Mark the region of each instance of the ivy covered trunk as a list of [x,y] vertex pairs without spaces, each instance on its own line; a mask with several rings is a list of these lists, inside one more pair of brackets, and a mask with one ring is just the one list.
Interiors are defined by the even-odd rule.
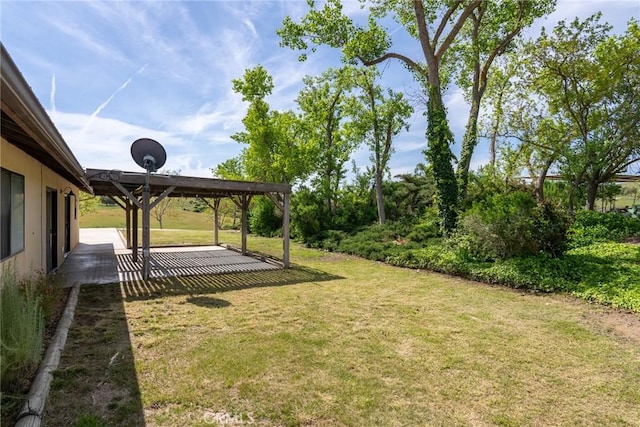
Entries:
[[464,137],[463,138],[462,147],[458,169],[459,191],[461,199],[466,198],[468,181],[469,170],[472,156],[478,141],[477,134],[478,128],[477,124],[479,111],[479,105],[477,102],[473,102],[469,115]]
[[445,107],[443,103],[440,91],[436,87],[429,85],[429,99],[427,113],[428,124],[427,129],[427,138],[428,146],[425,154],[432,167],[435,180],[437,203],[441,219],[443,231],[447,234],[454,230],[457,220],[457,213],[456,209],[458,197],[458,186],[452,162],[454,157],[450,147],[453,142],[453,136],[448,124]]

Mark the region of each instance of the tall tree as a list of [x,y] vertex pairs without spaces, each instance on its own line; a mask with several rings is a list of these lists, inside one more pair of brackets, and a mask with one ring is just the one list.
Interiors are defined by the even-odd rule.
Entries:
[[216,178],[230,180],[245,180],[246,176],[244,168],[244,160],[242,154],[238,156],[228,159],[211,169],[212,174]]
[[[321,10],[313,9],[313,1],[308,1],[312,9],[298,24],[287,17],[280,32],[283,45],[302,50],[314,50],[316,45],[324,44],[341,49],[345,60],[371,66],[390,59],[399,60],[412,72],[417,81],[423,85],[427,100],[427,158],[434,168],[439,207],[445,229],[452,230],[456,220],[455,208],[458,194],[465,195],[471,159],[478,140],[478,114],[493,62],[500,55],[505,52],[514,38],[536,18],[550,12],[556,0],[507,0],[501,1],[483,0],[442,0],[436,1],[414,0],[372,0],[371,16],[366,27],[355,25],[352,20],[342,14],[340,0],[329,0]],[[456,180],[453,168],[454,157],[450,147],[453,140],[441,94],[448,78],[445,74],[456,68],[460,71],[457,83],[465,89],[471,105]],[[422,54],[412,58],[393,49],[391,37],[375,20],[390,15],[403,26],[417,41]],[[300,58],[306,58],[306,52]]]
[[316,167],[316,174],[314,179],[317,189],[324,199],[329,212],[335,213],[336,201],[340,184],[346,173],[345,166],[356,146],[354,139],[345,131],[344,124],[347,115],[349,93],[353,86],[353,82],[349,70],[345,69],[329,69],[318,77],[304,77],[305,86],[297,98],[297,102],[303,113],[303,120],[310,130],[307,137],[312,147],[313,156]]
[[[342,3],[338,0],[328,0],[322,9],[315,9],[313,0],[309,0],[310,11],[298,23],[287,17],[278,33],[281,37],[281,45],[304,51],[314,50],[319,44],[341,49],[345,61],[373,66],[390,59],[400,60],[412,73],[418,82],[422,83],[428,96],[427,115],[427,143],[426,156],[433,168],[436,185],[438,205],[444,229],[449,232],[455,227],[457,216],[458,187],[453,166],[454,157],[450,147],[453,142],[453,136],[448,123],[445,106],[442,98],[443,84],[441,77],[441,62],[474,10],[481,5],[482,0],[441,0],[437,1],[405,0],[372,0],[371,14],[366,26],[358,26],[342,12]],[[416,39],[421,55],[413,58],[392,49],[392,39],[388,32],[380,26],[377,19],[390,16],[405,28],[410,36]],[[301,60],[306,59],[306,53],[302,53]]]
[[355,101],[349,128],[354,132],[356,140],[363,140],[370,149],[373,166],[374,184],[379,223],[384,224],[386,220],[384,204],[383,184],[384,176],[388,169],[388,163],[393,151],[393,138],[403,129],[408,130],[409,125],[407,121],[414,110],[404,98],[402,93],[397,93],[389,89],[385,92],[376,82],[377,72],[372,69],[364,69],[355,72],[355,85],[360,89],[360,93],[354,98]]
[[457,83],[463,90],[470,105],[470,109],[457,168],[460,194],[464,199],[467,186],[469,169],[474,150],[478,142],[478,119],[483,96],[487,87],[495,60],[510,48],[513,41],[523,29],[532,24],[535,19],[551,12],[557,0],[539,0],[535,1],[525,0],[487,0],[482,2],[472,12],[469,19],[464,24],[462,35],[454,43],[453,48],[455,63],[453,67],[459,68]]
[[290,183],[309,175],[308,148],[304,132],[304,127],[295,114],[290,111],[280,112],[271,110],[265,98],[273,92],[273,80],[264,67],[260,65],[246,70],[242,78],[233,80],[233,90],[242,95],[244,101],[249,102],[247,113],[243,120],[245,130],[232,135],[232,139],[247,145],[242,154],[243,169],[246,173],[249,179],[272,182],[281,182]]
[[531,88],[539,99],[548,105],[548,109],[554,121],[574,130],[573,134],[564,154],[560,168],[564,176],[576,186],[585,183],[587,188],[586,208],[592,210],[595,205],[598,187],[640,160],[640,94],[637,89],[640,85],[640,28],[637,21],[631,20],[624,35],[609,35],[610,25],[599,23],[600,13],[583,21],[575,20],[568,25],[563,21],[556,26],[551,35],[545,32],[534,42],[530,42],[526,48],[529,53],[527,61],[532,83]]

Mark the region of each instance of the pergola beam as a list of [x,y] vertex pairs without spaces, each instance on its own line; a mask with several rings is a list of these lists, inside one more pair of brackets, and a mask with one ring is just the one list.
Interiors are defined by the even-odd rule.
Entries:
[[[138,247],[138,210],[143,210],[143,253],[144,257],[143,276],[148,278],[148,269],[150,262],[148,254],[150,244],[149,239],[150,210],[165,197],[198,197],[214,210],[214,243],[218,245],[218,217],[221,198],[228,197],[242,210],[242,253],[247,255],[248,209],[251,198],[256,195],[264,195],[270,198],[283,213],[283,266],[289,268],[289,244],[290,200],[291,186],[286,184],[224,180],[207,178],[152,174],[148,178],[148,190],[141,190],[145,184],[146,174],[142,172],[127,172],[111,170],[87,169],[85,175],[96,195],[108,196],[114,199],[118,196],[125,205],[115,202],[126,211],[127,217],[127,246],[132,246],[133,261],[137,263]],[[206,198],[214,198],[213,207]],[[153,203],[149,202],[151,197],[156,197]]]

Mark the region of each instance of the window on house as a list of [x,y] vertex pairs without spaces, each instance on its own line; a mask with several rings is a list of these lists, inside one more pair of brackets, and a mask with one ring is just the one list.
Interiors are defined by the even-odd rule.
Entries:
[[25,222],[24,218],[25,214],[24,176],[10,171],[0,167],[0,259],[6,258],[23,250],[24,248]]

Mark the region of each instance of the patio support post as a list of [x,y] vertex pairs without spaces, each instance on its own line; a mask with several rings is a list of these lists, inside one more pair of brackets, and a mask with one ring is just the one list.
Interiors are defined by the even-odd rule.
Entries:
[[215,198],[214,201],[214,207],[213,205],[214,213],[214,245],[217,246],[219,245],[219,208],[221,200],[220,198]]
[[126,226],[126,245],[127,249],[131,249],[131,223],[132,203],[127,199],[125,199],[125,204]]
[[289,193],[284,193],[284,201],[283,224],[283,266],[285,269],[290,267],[289,253],[290,235],[290,197]]
[[248,222],[248,214],[247,216],[248,207],[247,196],[242,194],[241,198],[242,220],[242,232],[241,247],[242,255],[247,255],[247,244]]
[[134,203],[133,209],[132,222],[133,242],[132,253],[132,258],[133,262],[138,262],[138,215],[139,217],[138,211],[138,207]]
[[148,169],[145,184],[143,188],[143,216],[142,220],[143,224],[143,245],[142,249],[143,259],[143,266],[142,271],[144,280],[148,280],[150,272],[150,206],[150,194],[149,177],[150,173]]

